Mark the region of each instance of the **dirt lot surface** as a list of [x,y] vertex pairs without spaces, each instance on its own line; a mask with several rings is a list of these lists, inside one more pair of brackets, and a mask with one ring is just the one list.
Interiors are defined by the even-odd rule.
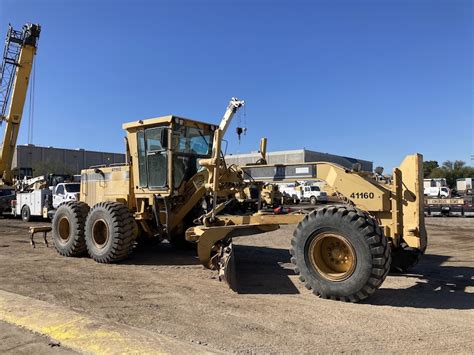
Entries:
[[53,247],[47,248],[39,240],[35,250],[28,243],[27,224],[16,220],[0,219],[0,289],[32,297],[111,320],[146,329],[202,345],[203,349],[217,349],[232,352],[259,353],[276,352],[295,353],[312,352],[474,352],[474,219],[450,218],[427,218],[427,226],[430,242],[427,254],[419,265],[408,275],[388,277],[381,289],[363,303],[351,304],[318,299],[305,289],[293,273],[289,258],[288,248],[293,228],[287,225],[277,232],[236,239],[236,254],[241,289],[238,295],[218,281],[216,273],[202,268],[192,252],[176,252],[167,244],[158,245],[151,250],[139,250],[126,262],[116,265],[100,265],[87,258],[66,258],[58,256]]

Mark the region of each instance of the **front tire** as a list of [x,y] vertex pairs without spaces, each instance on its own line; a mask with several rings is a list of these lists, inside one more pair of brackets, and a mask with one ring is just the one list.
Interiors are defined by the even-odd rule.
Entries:
[[85,238],[88,252],[92,259],[100,263],[113,263],[127,258],[133,250],[137,234],[136,223],[131,212],[124,204],[116,202],[102,202],[94,206],[91,210],[87,218],[85,230]]
[[54,245],[58,253],[61,255],[69,257],[79,256],[85,254],[86,250],[85,236],[84,232],[86,217],[89,211],[89,206],[82,202],[68,202],[59,206],[54,215],[52,223],[52,233]]
[[30,222],[31,218],[31,212],[29,207],[25,205],[21,210],[21,217],[24,222]]
[[315,294],[322,298],[345,301],[358,302],[368,297],[382,284],[388,273],[391,261],[389,245],[378,224],[367,214],[354,208],[346,206],[328,206],[314,211],[306,216],[298,225],[292,238],[291,261],[296,265],[295,272],[300,274],[300,280],[305,283],[306,288],[312,289]]
[[310,204],[312,205],[316,205],[317,203],[317,198],[315,196],[311,196],[310,199]]

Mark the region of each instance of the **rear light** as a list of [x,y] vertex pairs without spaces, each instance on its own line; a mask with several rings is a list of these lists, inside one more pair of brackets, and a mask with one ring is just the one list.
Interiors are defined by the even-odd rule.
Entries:
[[17,201],[16,200],[12,200],[10,203],[12,207],[15,207],[17,203]]

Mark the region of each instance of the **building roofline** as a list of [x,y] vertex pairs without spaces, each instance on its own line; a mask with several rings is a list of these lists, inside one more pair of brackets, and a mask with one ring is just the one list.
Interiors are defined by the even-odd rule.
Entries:
[[77,152],[97,153],[106,154],[112,154],[125,155],[125,153],[109,152],[94,150],[89,150],[80,148],[76,149],[70,148],[55,147],[49,146],[50,147],[45,146],[26,144],[18,144],[17,147],[26,148],[30,148],[49,149],[53,149],[66,151]]
[[[330,153],[320,152],[312,150],[304,149],[296,149],[294,150],[289,150],[277,151],[267,152],[267,155],[271,156],[272,155],[289,154],[306,153],[306,152],[325,155],[330,156],[334,156],[343,158],[348,159],[355,159],[362,162],[366,162],[373,163],[373,161],[362,159],[350,157],[347,156]],[[246,153],[232,154],[228,154],[225,156],[231,157],[235,157],[242,158],[260,156],[260,152],[257,152],[253,153]]]

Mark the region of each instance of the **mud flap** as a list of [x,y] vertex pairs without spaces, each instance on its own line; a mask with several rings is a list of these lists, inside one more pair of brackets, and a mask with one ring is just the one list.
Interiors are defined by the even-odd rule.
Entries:
[[218,264],[219,270],[219,280],[226,282],[233,291],[237,292],[238,288],[236,275],[235,258],[233,248],[233,244],[231,243],[221,248],[220,256]]

